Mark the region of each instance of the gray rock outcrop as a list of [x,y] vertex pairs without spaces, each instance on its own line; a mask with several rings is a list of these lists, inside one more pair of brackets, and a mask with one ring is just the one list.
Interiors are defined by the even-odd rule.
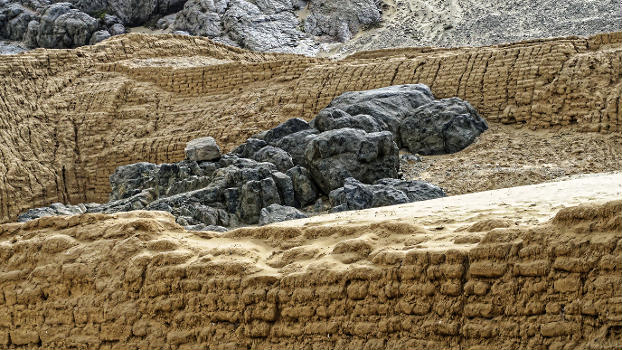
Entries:
[[332,191],[329,196],[333,211],[358,210],[419,201],[445,197],[444,191],[437,186],[421,181],[407,181],[390,178],[386,179],[381,179],[371,184],[364,184],[353,178],[349,178],[345,180],[344,186]]
[[130,1],[126,0],[62,0],[70,3],[76,8],[90,14],[105,14],[117,16],[121,20],[124,25],[138,26],[143,24],[155,16],[160,16],[170,14],[181,10],[187,0],[134,0]]
[[154,164],[145,162],[141,162],[118,167],[110,177],[111,191],[110,200],[117,200],[127,198],[139,193],[143,189],[155,186],[154,176],[159,169],[159,167]]
[[259,221],[259,225],[265,225],[273,223],[285,221],[298,219],[307,218],[308,216],[299,210],[293,207],[288,206],[284,206],[276,204],[272,204],[262,209],[261,210]]
[[51,216],[64,215],[73,215],[85,213],[87,210],[87,206],[83,204],[75,205],[67,205],[60,203],[54,203],[47,207],[37,208],[31,209],[19,215],[18,220],[20,222],[24,222],[43,217]]
[[[480,131],[472,127],[486,124],[468,103],[458,99],[435,100],[427,87],[422,85],[403,85],[368,91],[346,93],[337,98],[310,123],[295,117],[253,137],[223,156],[214,138],[206,137],[187,142],[186,159],[177,163],[165,164],[138,163],[121,166],[110,176],[111,194],[109,203],[78,207],[57,205],[31,210],[20,218],[26,220],[41,216],[91,212],[111,213],[134,210],[160,210],[173,214],[179,224],[193,230],[231,228],[251,224],[263,224],[303,217],[308,214],[328,211],[355,210],[444,197],[443,190],[426,182],[398,180],[400,158],[396,138],[402,136],[405,147],[420,134],[426,135],[424,140],[442,140],[447,152],[473,141]],[[441,127],[417,127],[410,124],[414,118],[437,121]]]
[[304,26],[306,32],[310,34],[319,36],[323,35],[327,35],[335,38],[342,42],[349,40],[358,32],[361,27],[367,26],[378,25],[381,21],[381,11],[379,5],[379,1],[371,0],[343,0],[339,1],[327,0],[309,0],[309,7],[310,15],[305,19]]
[[[326,36],[341,40],[346,40],[356,33],[361,26],[371,25],[380,23],[380,10],[373,0],[348,0],[344,2],[332,2],[321,0],[313,0],[309,2],[302,0],[188,0],[171,25],[164,22],[160,25],[177,30],[182,30],[194,35],[206,36],[220,42],[259,51],[296,53],[311,55],[317,53],[321,44],[314,36]],[[299,20],[297,11],[308,5],[310,14],[303,23]]]
[[27,7],[23,6],[21,3],[4,0],[5,1],[0,1],[0,38],[3,38],[14,41],[18,41],[22,40],[28,28],[28,24],[33,20],[36,20],[38,17],[36,13]]
[[378,179],[389,177],[396,177],[399,170],[399,150],[394,140],[394,135],[388,131],[369,133],[359,129],[344,128],[327,131],[320,134],[308,144],[305,155],[307,165],[314,179],[322,191],[326,194],[335,189],[342,186],[346,178],[353,177],[366,183],[370,183]]
[[487,123],[469,103],[458,98],[450,98],[433,101],[416,109],[402,120],[400,127],[400,137],[402,144],[413,154],[417,153],[427,155],[455,153],[470,145],[481,133],[488,129]]
[[49,1],[23,0],[2,0],[0,4],[0,37],[16,41],[23,41],[24,45],[31,48],[39,47],[50,48],[72,48],[88,44],[93,44],[105,39],[111,35],[107,28],[96,19],[76,8],[71,4],[66,2],[50,3]]
[[[351,127],[381,128],[383,130],[388,130],[397,136],[403,118],[417,108],[433,101],[434,97],[428,86],[421,84],[405,84],[370,90],[346,92],[332,100],[325,110],[320,111],[317,120],[313,125],[321,131],[328,130],[340,125],[340,119],[344,118],[349,121],[360,116],[364,120],[353,123]],[[400,141],[396,136],[396,142],[400,145]],[[370,118],[376,121],[371,123]]]
[[[92,36],[98,29],[98,21],[94,18],[85,13],[73,8],[69,3],[56,3],[46,8],[40,19],[36,39],[37,46],[47,48],[72,48],[89,44]],[[30,37],[28,42],[35,42],[34,37]],[[34,36],[34,34],[29,29],[29,35]]]

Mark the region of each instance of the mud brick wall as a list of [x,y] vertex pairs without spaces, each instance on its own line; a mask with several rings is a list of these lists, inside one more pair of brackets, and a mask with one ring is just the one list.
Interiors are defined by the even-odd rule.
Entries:
[[[4,224],[0,229],[0,347],[12,349],[53,348],[161,348],[184,349],[209,348],[344,348],[348,349],[487,348],[619,348],[622,330],[622,240],[620,211],[622,204],[618,201],[590,211],[567,208],[551,222],[531,228],[493,229],[474,247],[437,250],[397,250],[387,246],[354,263],[331,263],[326,257],[301,255],[303,240],[348,232],[343,238],[364,234],[362,229],[269,227],[237,230],[217,237],[218,243],[185,232],[163,213],[139,212],[111,215],[91,214],[66,218],[45,218],[25,224]],[[244,248],[249,240],[259,241],[274,250],[283,249],[290,260],[283,264],[271,264]],[[296,265],[310,258],[314,264],[305,269]]]
[[622,66],[622,33],[610,33],[587,38],[565,38],[477,48],[384,50],[357,54],[342,60],[334,60],[287,55],[254,53],[213,43],[206,39],[177,36],[146,36],[134,34],[116,37],[103,43],[74,50],[35,50],[21,55],[0,57],[0,222],[15,220],[18,214],[26,209],[58,201],[70,203],[107,201],[110,189],[108,178],[117,166],[140,161],[172,162],[181,160],[186,141],[199,136],[213,136],[225,150],[229,150],[252,135],[293,117],[312,118],[335,97],[346,91],[368,89],[403,83],[426,83],[438,97],[458,96],[471,102],[489,122],[522,124],[533,129],[566,126],[582,131],[610,133],[622,131],[622,112],[620,105]]

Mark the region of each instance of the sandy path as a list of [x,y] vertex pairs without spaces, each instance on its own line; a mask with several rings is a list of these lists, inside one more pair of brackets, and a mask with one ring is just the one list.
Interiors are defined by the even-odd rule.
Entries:
[[550,219],[559,209],[589,202],[604,202],[622,198],[622,173],[580,175],[569,180],[480,192],[400,205],[316,216],[306,219],[282,222],[274,226],[318,226],[372,223],[390,220],[411,222],[436,229],[443,227],[449,229],[491,217],[508,219],[518,224],[533,224]]

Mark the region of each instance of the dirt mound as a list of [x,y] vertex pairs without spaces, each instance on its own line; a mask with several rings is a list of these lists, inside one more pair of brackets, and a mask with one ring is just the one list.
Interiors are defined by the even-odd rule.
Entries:
[[[14,220],[23,210],[56,202],[74,203],[106,200],[110,191],[108,177],[117,166],[142,161],[161,163],[181,160],[186,141],[202,136],[213,136],[227,151],[253,134],[271,127],[292,117],[312,118],[336,96],[345,91],[362,90],[404,83],[426,83],[437,97],[459,96],[474,105],[488,122],[521,125],[537,129],[562,126],[582,131],[616,132],[622,127],[622,114],[619,104],[622,34],[614,33],[585,38],[547,40],[478,48],[442,49],[405,49],[369,52],[338,61],[285,55],[255,53],[216,44],[202,38],[167,35],[153,36],[134,34],[115,37],[100,44],[73,50],[35,50],[21,55],[0,57],[0,221]],[[598,135],[585,137],[577,147],[584,150],[585,160],[592,154],[602,154],[619,147],[617,141],[604,141]],[[602,168],[587,160],[572,165],[583,169],[576,172],[613,170],[619,168],[619,162],[609,161]],[[523,173],[507,174],[507,183],[522,178]],[[551,157],[558,165],[564,161]]]
[[552,221],[556,225],[567,228],[572,226],[578,232],[586,233],[606,230],[613,231],[620,231],[622,228],[622,218],[620,214],[622,211],[622,202],[618,201],[613,201],[599,206],[591,205],[593,206],[586,205],[563,209],[558,212]]
[[[452,207],[448,207],[446,198],[367,211],[367,222],[348,217],[325,216],[257,228],[245,228],[224,233],[184,231],[169,214],[158,212],[135,212],[109,215],[99,214],[43,218],[24,223],[0,224],[0,287],[4,294],[0,306],[0,346],[12,348],[89,347],[192,348],[221,346],[225,348],[302,348],[310,345],[331,348],[377,348],[484,347],[527,348],[569,346],[583,348],[614,348],[619,345],[622,269],[621,201],[604,202],[620,196],[620,176],[597,176],[537,186],[556,193],[558,197],[537,196],[533,189],[521,188],[453,197]],[[491,204],[490,198],[514,198],[512,190],[529,194],[508,206]],[[559,211],[557,199],[572,204],[598,195],[604,198]],[[390,215],[390,219],[368,214],[373,211]],[[601,186],[585,186],[588,180],[601,182]],[[463,230],[480,223],[476,233]],[[591,231],[577,230],[577,225],[590,226]],[[439,217],[426,215],[432,209]]]

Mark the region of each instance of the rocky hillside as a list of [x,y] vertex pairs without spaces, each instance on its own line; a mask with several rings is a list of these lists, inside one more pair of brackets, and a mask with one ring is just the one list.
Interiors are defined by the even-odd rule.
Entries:
[[568,35],[587,35],[622,30],[622,9],[615,0],[584,1],[574,0],[562,2],[546,1],[414,0],[145,0],[130,1],[110,0],[70,0],[63,2],[56,0],[1,0],[0,5],[0,38],[11,41],[0,45],[0,52],[11,53],[28,48],[67,48],[96,43],[111,36],[122,34],[136,26],[147,27],[154,33],[175,33],[202,36],[227,44],[257,51],[297,53],[309,55],[341,55],[362,50],[411,46],[441,46],[445,47],[483,45]]
[[[344,92],[411,83],[425,83],[437,98],[457,96],[470,102],[496,131],[483,137],[479,153],[465,153],[469,164],[482,164],[485,168],[470,168],[476,176],[460,173],[465,166],[454,162],[455,178],[442,167],[427,175],[433,184],[443,177],[445,184],[478,183],[477,177],[503,176],[503,183],[532,179],[548,179],[585,171],[606,171],[620,168],[619,139],[597,135],[557,137],[525,136],[523,141],[507,139],[508,132],[498,129],[498,124],[522,126],[535,129],[566,128],[576,131],[620,132],[622,124],[619,96],[622,72],[622,34],[616,33],[582,39],[560,39],[481,48],[447,49],[410,49],[366,52],[338,61],[279,54],[261,54],[224,46],[197,37],[128,35],[76,50],[34,51],[18,56],[0,57],[0,214],[2,221],[15,220],[23,210],[58,203],[106,202],[110,193],[109,177],[118,166],[139,162],[172,163],[183,159],[186,142],[199,137],[212,136],[226,153],[253,135],[295,117],[310,120],[333,99]],[[515,160],[508,158],[507,149],[524,152],[521,141],[542,156],[535,163],[527,158],[517,170]],[[451,186],[459,192],[490,189],[481,180],[477,186]],[[576,154],[584,152],[565,161],[558,154]],[[550,148],[554,140],[560,140],[560,145]]]

